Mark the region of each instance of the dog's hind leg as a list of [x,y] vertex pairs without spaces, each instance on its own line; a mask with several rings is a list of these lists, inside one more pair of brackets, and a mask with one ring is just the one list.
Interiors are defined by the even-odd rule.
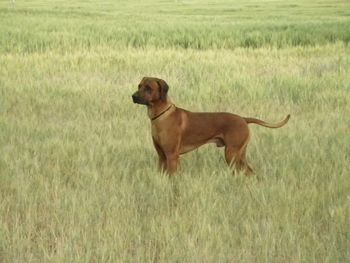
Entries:
[[235,168],[237,170],[242,170],[246,172],[247,175],[253,171],[251,167],[249,165],[246,160],[246,148],[249,141],[249,136],[247,136],[247,137],[244,141],[240,146],[230,145],[227,141],[225,148],[225,159],[227,163],[231,168]]
[[238,164],[237,164],[239,169],[244,170],[247,175],[251,174],[253,171],[253,170],[247,162],[246,157],[246,146],[248,145],[245,145],[244,149],[241,149],[240,154],[240,159]]
[[237,162],[238,158],[237,158],[238,156],[239,148],[230,146],[225,146],[225,159],[229,167],[233,167]]

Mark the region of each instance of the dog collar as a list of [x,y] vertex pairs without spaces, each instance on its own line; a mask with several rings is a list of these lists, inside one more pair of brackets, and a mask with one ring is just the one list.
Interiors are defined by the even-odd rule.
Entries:
[[161,116],[169,110],[170,110],[171,107],[175,105],[171,104],[166,110],[162,112],[158,115],[152,118],[151,117],[151,121],[153,121],[160,117]]

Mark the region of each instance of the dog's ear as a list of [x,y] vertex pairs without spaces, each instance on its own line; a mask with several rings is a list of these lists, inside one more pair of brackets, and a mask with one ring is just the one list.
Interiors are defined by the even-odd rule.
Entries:
[[157,82],[159,86],[160,98],[161,100],[165,101],[166,99],[167,93],[169,89],[169,87],[167,83],[163,80],[161,79],[157,79]]

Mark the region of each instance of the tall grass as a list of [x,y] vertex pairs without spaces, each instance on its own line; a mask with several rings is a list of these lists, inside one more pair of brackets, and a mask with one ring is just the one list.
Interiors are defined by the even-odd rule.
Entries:
[[216,1],[207,3],[180,1],[171,4],[165,1],[146,1],[140,4],[127,1],[108,1],[100,3],[61,1],[55,1],[49,5],[43,5],[37,1],[18,2],[12,7],[9,2],[0,5],[0,13],[2,17],[2,24],[0,28],[0,52],[40,52],[53,49],[66,52],[72,49],[89,49],[96,46],[107,46],[118,48],[127,46],[132,47],[183,48],[206,49],[215,48],[234,49],[238,47],[251,48],[269,47],[280,48],[298,46],[312,46],[338,42],[348,44],[350,40],[349,11],[347,1],[342,1],[325,3],[321,1],[296,1],[293,5],[287,4],[282,1]]
[[[186,1],[180,2],[114,2],[16,1],[13,7],[9,2],[1,2],[0,90],[0,262],[268,262],[345,262],[349,261],[350,233],[349,131],[350,127],[350,55],[347,9],[347,2],[298,1],[290,7],[284,1],[260,2],[220,1],[203,3]],[[255,170],[254,177],[234,176],[226,167],[221,148],[209,145],[182,156],[179,174],[170,179],[157,171],[157,159],[150,136],[150,125],[143,107],[132,104],[130,96],[143,76],[159,76],[170,84],[169,94],[175,104],[193,111],[226,111],[276,122],[290,112],[293,117],[284,128],[273,130],[251,125],[252,139],[248,147],[248,159]],[[240,45],[249,37],[249,32],[261,40],[271,35],[270,42],[262,40],[255,46]],[[293,43],[294,39],[310,38],[310,42]]]

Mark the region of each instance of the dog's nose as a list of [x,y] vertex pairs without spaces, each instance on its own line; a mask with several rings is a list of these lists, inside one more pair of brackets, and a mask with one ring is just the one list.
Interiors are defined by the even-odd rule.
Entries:
[[132,99],[135,104],[136,103],[138,98],[134,93],[132,96]]

